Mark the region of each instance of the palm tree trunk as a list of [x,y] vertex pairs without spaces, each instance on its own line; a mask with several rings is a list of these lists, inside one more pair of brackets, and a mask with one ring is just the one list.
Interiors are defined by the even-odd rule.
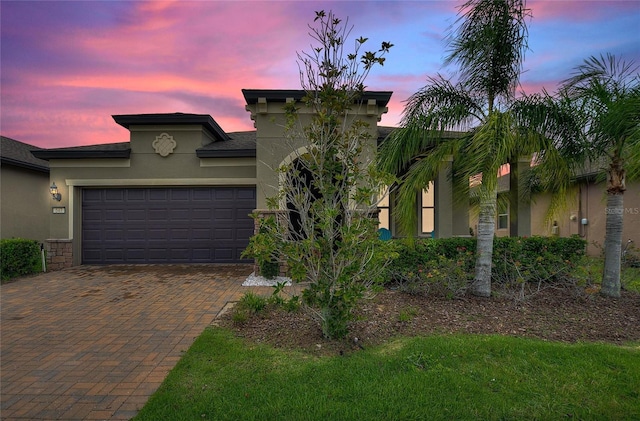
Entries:
[[489,297],[491,293],[491,279],[492,263],[493,245],[495,226],[495,217],[497,197],[497,187],[485,197],[481,198],[477,238],[475,277],[470,289],[471,293],[477,296],[485,297]]
[[624,212],[623,194],[625,189],[624,171],[621,164],[618,160],[614,160],[611,165],[609,172],[609,179],[607,191],[606,226],[604,249],[605,256],[604,267],[602,282],[601,294],[610,297],[620,297],[621,284],[620,280],[621,270],[621,259],[622,239]]
[[621,260],[622,237],[624,212],[623,203],[623,194],[608,194],[607,198],[606,217],[606,229],[604,245],[604,249],[605,257],[601,293],[606,296],[611,297],[620,297],[621,284],[620,283]]

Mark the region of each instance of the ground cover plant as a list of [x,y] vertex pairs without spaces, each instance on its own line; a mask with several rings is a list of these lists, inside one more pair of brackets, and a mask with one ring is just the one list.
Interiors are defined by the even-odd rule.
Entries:
[[424,337],[402,337],[352,353],[320,357],[299,350],[279,348],[236,337],[230,329],[211,326],[202,334],[134,420],[353,420],[357,419],[378,420],[449,419],[465,420],[544,419],[620,420],[640,418],[640,371],[638,346],[616,346],[608,344],[570,344],[492,335],[435,335]]

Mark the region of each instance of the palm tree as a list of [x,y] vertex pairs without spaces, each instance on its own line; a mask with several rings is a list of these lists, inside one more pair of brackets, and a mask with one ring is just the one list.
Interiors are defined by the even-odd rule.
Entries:
[[[396,212],[405,231],[411,231],[416,221],[415,208],[416,193],[438,174],[446,157],[453,157],[456,178],[468,180],[471,175],[482,174],[482,183],[479,187],[480,201],[475,279],[470,289],[473,294],[487,297],[491,292],[491,267],[496,209],[498,168],[521,154],[528,153],[519,142],[519,127],[510,110],[514,103],[528,37],[526,21],[531,15],[523,0],[469,0],[460,7],[460,15],[448,41],[449,51],[444,64],[457,63],[460,69],[458,82],[454,83],[440,76],[428,79],[428,84],[409,98],[404,111],[400,129],[394,132],[382,147],[380,158],[381,169],[397,174],[403,173],[398,190],[398,207]],[[444,131],[462,131],[462,136],[442,140]]]
[[608,54],[607,56],[591,57],[577,67],[573,76],[562,83],[560,93],[573,102],[577,113],[585,117],[585,130],[588,142],[585,146],[592,162],[600,162],[606,158],[607,192],[606,217],[606,227],[604,247],[605,259],[601,293],[606,296],[620,297],[620,279],[623,218],[625,212],[623,202],[626,180],[634,178],[640,174],[640,74],[636,66]]

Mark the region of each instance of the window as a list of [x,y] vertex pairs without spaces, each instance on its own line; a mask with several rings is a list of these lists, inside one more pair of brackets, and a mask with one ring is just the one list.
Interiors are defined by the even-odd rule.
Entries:
[[390,207],[389,190],[388,186],[383,186],[380,190],[380,200],[378,204],[378,208],[379,212],[378,214],[379,222],[379,228],[391,229],[390,216]]
[[432,235],[435,227],[435,216],[434,193],[434,183],[430,182],[425,190],[421,191],[420,204],[421,211],[420,218],[420,231],[421,235]]
[[509,228],[509,207],[508,203],[500,202],[499,200],[498,206],[497,228],[500,230],[505,230]]

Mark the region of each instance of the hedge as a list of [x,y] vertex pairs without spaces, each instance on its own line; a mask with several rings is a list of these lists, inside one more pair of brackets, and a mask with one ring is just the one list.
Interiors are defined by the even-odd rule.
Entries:
[[42,268],[40,246],[37,241],[17,238],[0,240],[0,276],[3,282],[17,277],[39,272]]
[[[404,287],[422,289],[428,287],[425,283],[445,289],[447,295],[456,295],[464,291],[474,277],[476,238],[446,238],[441,239],[393,240],[398,257],[390,264],[387,278],[391,281],[403,283]],[[495,237],[494,242],[492,281],[498,283],[521,282],[552,282],[563,279],[577,266],[585,253],[586,241],[578,237],[535,237]]]

